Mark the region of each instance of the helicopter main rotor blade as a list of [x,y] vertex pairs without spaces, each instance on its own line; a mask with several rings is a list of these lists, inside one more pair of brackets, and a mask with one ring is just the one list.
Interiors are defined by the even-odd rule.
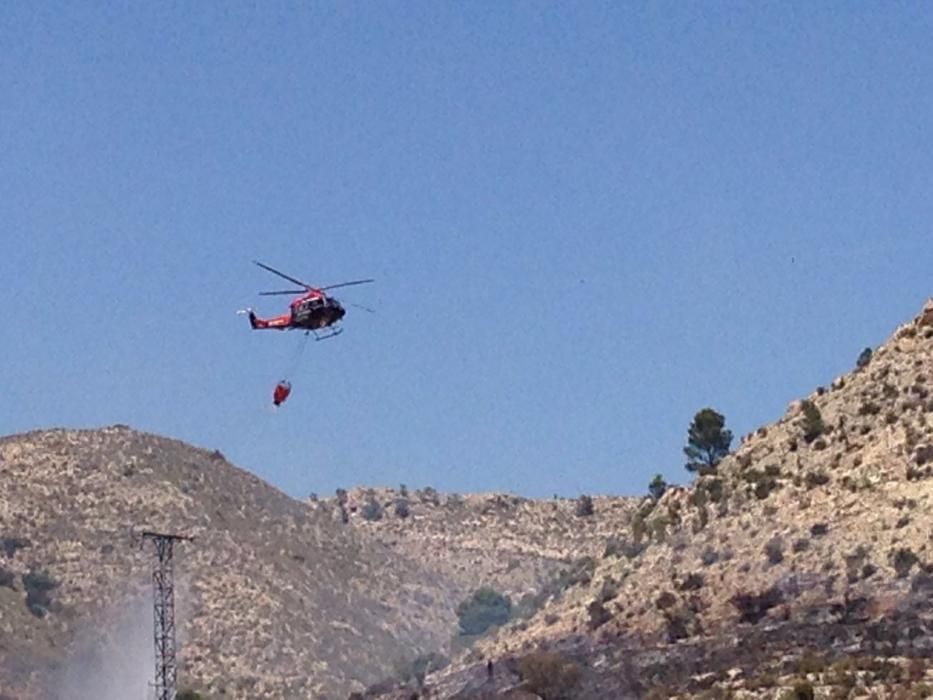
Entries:
[[365,279],[363,280],[359,280],[341,283],[322,287],[317,288],[321,290],[326,290],[356,285],[374,282],[374,279]]
[[291,290],[271,291],[261,292],[258,294],[262,296],[277,295],[295,295],[304,294],[309,290],[305,289],[300,290]]
[[285,274],[280,271],[253,259],[254,264],[293,283],[304,287],[308,290],[314,289],[314,287],[302,281]]
[[348,303],[348,305],[368,312],[371,313],[376,313],[375,310],[365,306],[353,303]]

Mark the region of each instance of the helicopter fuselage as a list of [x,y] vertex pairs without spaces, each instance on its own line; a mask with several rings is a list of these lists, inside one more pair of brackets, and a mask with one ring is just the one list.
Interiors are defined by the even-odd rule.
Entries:
[[312,293],[294,300],[290,305],[291,327],[316,330],[331,326],[341,320],[346,312],[339,302],[323,294]]
[[311,331],[316,331],[335,325],[344,317],[346,311],[338,301],[320,293],[314,292],[295,299],[290,305],[289,312],[275,317],[263,319],[258,317],[250,310],[249,315],[250,322],[253,329],[275,329],[279,330],[300,329]]

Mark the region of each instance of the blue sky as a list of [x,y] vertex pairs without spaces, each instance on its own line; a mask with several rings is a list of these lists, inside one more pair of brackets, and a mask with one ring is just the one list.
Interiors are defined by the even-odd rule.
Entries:
[[[710,404],[724,413],[736,436],[779,417],[788,403],[852,367],[861,348],[879,344],[932,293],[933,147],[933,15],[919,3],[622,3],[608,2],[140,3],[116,6],[20,2],[6,5],[0,24],[0,237],[0,290],[5,318],[0,331],[0,434],[53,426],[90,427],[121,422],[221,450],[233,461],[298,497],[358,484],[426,486],[455,491],[507,490],[531,496],[643,492],[654,472],[684,483],[682,448],[692,414]],[[300,335],[252,332],[235,310],[251,304],[270,315],[288,300],[255,296],[279,282],[249,263],[254,257],[320,284],[373,276],[377,284],[341,290],[337,298],[377,308],[373,315],[350,309],[341,337],[308,346],[283,410],[270,411],[271,390],[300,343]]]

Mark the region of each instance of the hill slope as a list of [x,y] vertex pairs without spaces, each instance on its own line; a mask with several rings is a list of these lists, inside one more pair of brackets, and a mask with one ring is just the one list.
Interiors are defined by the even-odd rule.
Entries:
[[[150,553],[130,537],[131,528],[183,533],[196,538],[177,547],[179,635],[182,641],[180,685],[241,698],[342,697],[390,673],[396,663],[445,646],[455,625],[453,586],[436,574],[294,500],[213,453],[180,442],[119,427],[96,430],[53,430],[6,437],[0,443],[0,693],[22,698],[27,684],[42,697],[77,697],[61,687],[77,668],[94,668],[103,675],[116,673],[114,665],[142,686],[152,678]],[[130,660],[118,656],[127,645],[116,623],[129,615],[140,652]],[[92,640],[111,637],[108,651],[94,653]]]
[[[573,697],[673,697],[679,693],[744,691],[747,697],[774,697],[773,687],[788,687],[796,680],[835,692],[846,684],[866,683],[874,689],[914,687],[924,697],[924,669],[933,668],[933,327],[933,299],[916,319],[902,326],[858,368],[790,406],[785,416],[747,436],[713,473],[701,476],[689,488],[671,488],[658,502],[647,497],[619,536],[618,546],[599,561],[591,577],[548,604],[531,620],[510,624],[428,680],[438,697],[494,697],[511,687],[529,687],[532,671],[521,672],[521,659],[534,650],[556,650],[578,665]],[[537,674],[556,689],[562,661],[553,656]],[[476,662],[485,657],[497,659],[495,679],[490,680]],[[816,671],[800,668],[799,660],[809,650],[819,657]]]
[[310,507],[343,517],[363,535],[379,542],[408,558],[417,559],[443,575],[455,585],[458,596],[463,599],[481,586],[490,586],[519,602],[524,596],[532,596],[560,574],[584,558],[601,555],[613,533],[630,519],[640,499],[619,497],[595,496],[591,498],[596,516],[579,513],[580,501],[576,499],[535,500],[504,493],[474,494],[443,494],[428,488],[411,492],[393,489],[355,488],[335,498],[309,501]]

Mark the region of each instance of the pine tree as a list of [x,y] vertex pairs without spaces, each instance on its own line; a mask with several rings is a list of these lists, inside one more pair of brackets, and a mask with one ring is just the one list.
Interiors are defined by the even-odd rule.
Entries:
[[725,420],[723,416],[711,408],[705,408],[697,412],[689,428],[688,435],[688,445],[684,448],[684,452],[689,459],[685,466],[688,471],[713,470],[718,464],[729,452],[732,439],[732,434],[730,430],[725,429]]
[[661,474],[656,474],[653,479],[649,484],[649,492],[655,500],[659,500],[664,494],[668,487],[667,483]]

